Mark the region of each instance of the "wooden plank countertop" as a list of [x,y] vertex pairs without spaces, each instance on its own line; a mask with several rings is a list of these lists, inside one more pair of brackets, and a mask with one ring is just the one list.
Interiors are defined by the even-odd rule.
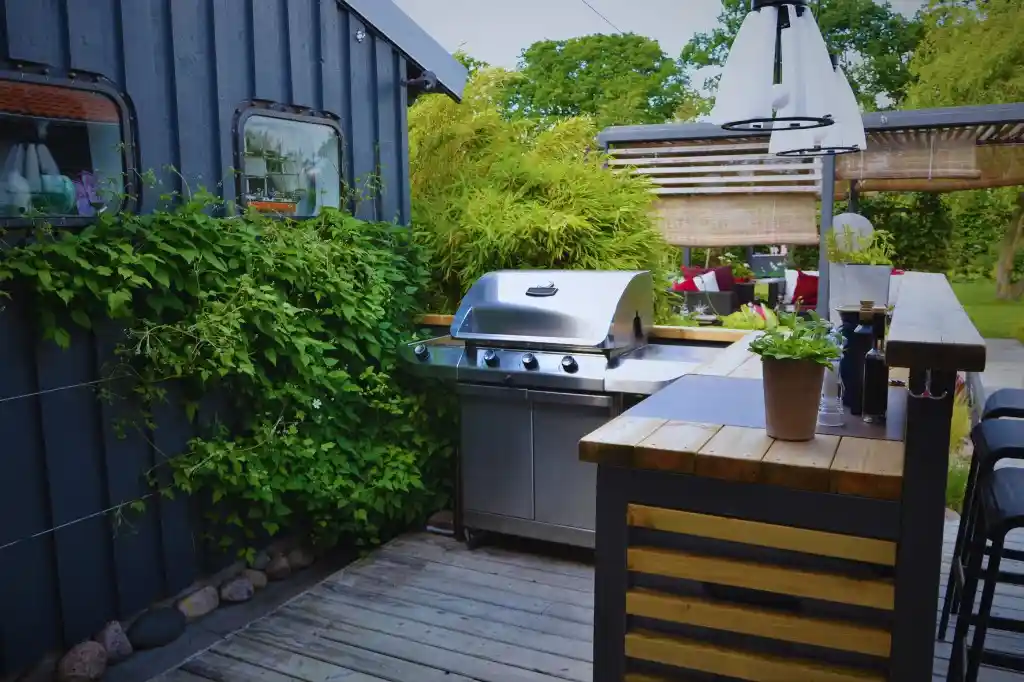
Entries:
[[[731,343],[738,341],[747,336],[749,332],[745,330],[726,329],[721,327],[682,327],[657,325],[652,328],[649,336],[652,341],[693,341]],[[453,315],[439,314],[423,314],[416,319],[419,324],[430,327],[451,327]]]
[[[776,441],[768,437],[764,428],[763,387],[760,378],[760,358],[747,349],[756,332],[731,345],[710,362],[683,377],[582,439],[578,450],[582,460],[605,465],[666,471],[741,482],[769,484],[798,489],[854,495],[878,499],[898,500],[901,494],[904,457],[903,433],[906,416],[906,388],[890,387],[888,418],[885,425],[864,424],[859,417],[847,414],[843,428],[820,427],[816,439],[803,443]],[[892,378],[905,379],[905,370],[893,370]]]
[[896,367],[910,367],[935,370],[978,372],[984,371],[986,363],[986,346],[983,338],[971,322],[944,275],[936,273],[922,273],[908,272],[903,275],[887,338],[886,355],[889,365]]

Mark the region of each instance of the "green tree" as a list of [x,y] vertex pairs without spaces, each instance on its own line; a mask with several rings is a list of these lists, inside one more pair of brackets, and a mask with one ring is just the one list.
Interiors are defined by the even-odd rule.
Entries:
[[[830,51],[836,54],[863,106],[874,110],[880,97],[896,104],[902,101],[911,77],[906,64],[922,35],[922,27],[919,18],[906,18],[894,10],[888,1],[860,0],[817,0],[810,5]],[[719,26],[710,32],[696,35],[683,48],[680,61],[686,69],[724,65],[728,53],[750,6],[749,0],[723,0],[723,9],[719,17]],[[718,84],[716,75],[704,84],[711,90]]]
[[509,86],[508,110],[525,117],[548,121],[584,115],[592,116],[598,128],[619,124],[661,123],[673,118],[688,89],[676,62],[667,56],[655,40],[633,34],[596,34],[566,40],[537,42],[524,50],[520,57],[519,78]]
[[[908,67],[916,80],[908,91],[907,102],[912,108],[1006,103],[1024,101],[1024,7],[1019,0],[988,0],[982,4],[957,0],[932,0],[923,17],[926,34]],[[1018,298],[1024,294],[1024,282],[1015,275],[1017,254],[1024,245],[1024,193],[1018,188],[1001,190],[1006,195],[1016,193],[1016,207],[1011,216],[999,246],[996,268],[997,294],[1000,298]],[[972,202],[970,195],[950,198],[951,202]],[[1007,195],[1005,204],[1014,200]]]
[[466,52],[460,49],[454,53],[455,59],[461,63],[467,70],[470,77],[479,71],[490,68],[490,64],[484,61],[478,59],[470,55]]

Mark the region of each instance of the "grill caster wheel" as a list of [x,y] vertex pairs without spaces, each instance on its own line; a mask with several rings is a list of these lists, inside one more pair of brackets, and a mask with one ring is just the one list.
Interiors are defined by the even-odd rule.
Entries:
[[464,541],[466,548],[470,551],[476,550],[478,548],[483,544],[486,539],[486,532],[468,528],[464,530]]

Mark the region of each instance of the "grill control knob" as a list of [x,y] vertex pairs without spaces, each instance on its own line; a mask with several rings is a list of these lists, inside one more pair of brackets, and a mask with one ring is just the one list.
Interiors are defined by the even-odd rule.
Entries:
[[494,350],[486,350],[483,354],[483,359],[485,364],[490,367],[494,367],[498,365],[499,359],[497,355]]
[[422,344],[417,344],[413,350],[414,355],[417,359],[421,361],[425,361],[429,356],[429,350],[426,345]]
[[561,361],[561,366],[564,371],[571,374],[576,372],[578,369],[578,364],[575,359],[571,356],[564,356]]
[[539,364],[535,356],[531,353],[525,353],[522,358],[522,363],[525,368],[529,370],[536,369],[539,365]]

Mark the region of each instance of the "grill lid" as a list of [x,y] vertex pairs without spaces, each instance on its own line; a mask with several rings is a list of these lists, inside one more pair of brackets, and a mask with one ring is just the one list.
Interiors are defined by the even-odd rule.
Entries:
[[579,348],[609,350],[630,348],[644,344],[653,321],[653,280],[648,271],[506,270],[488,273],[474,283],[462,301],[451,326],[452,338],[485,343],[509,343],[525,346]]

